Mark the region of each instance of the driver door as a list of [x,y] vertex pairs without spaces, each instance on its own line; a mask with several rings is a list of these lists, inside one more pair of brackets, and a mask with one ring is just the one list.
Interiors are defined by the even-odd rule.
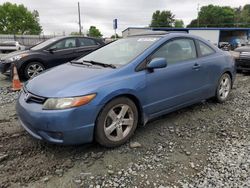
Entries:
[[50,67],[56,66],[70,61],[78,57],[78,55],[75,51],[77,47],[76,38],[66,38],[68,39],[63,39],[59,41],[50,47],[49,49],[53,49],[52,53],[51,51],[50,54],[49,63],[48,63]]
[[147,99],[148,103],[147,108],[147,113],[151,114],[151,116],[157,116],[160,112],[168,111],[175,108],[192,102],[193,101],[200,100],[204,91],[204,87],[206,80],[206,72],[202,65],[198,62],[195,44],[193,40],[188,38],[177,38],[168,42],[161,47],[152,55],[151,59],[156,58],[165,58],[168,64],[167,68],[156,69],[152,72],[146,75],[147,92]]

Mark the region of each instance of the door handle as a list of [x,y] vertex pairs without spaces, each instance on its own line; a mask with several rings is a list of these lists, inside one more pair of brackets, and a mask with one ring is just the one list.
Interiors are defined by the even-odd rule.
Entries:
[[200,69],[201,65],[197,63],[196,62],[193,66],[193,69],[197,70]]

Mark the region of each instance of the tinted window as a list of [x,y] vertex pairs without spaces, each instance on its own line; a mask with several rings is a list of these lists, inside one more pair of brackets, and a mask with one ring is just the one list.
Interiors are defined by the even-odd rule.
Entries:
[[56,38],[51,38],[53,39],[49,39],[43,42],[39,43],[30,49],[33,50],[39,50],[47,46],[48,46],[57,40]]
[[55,48],[60,50],[61,49],[73,48],[76,47],[76,39],[74,38],[67,38],[69,39],[65,39],[58,42],[50,47],[51,49]]
[[214,50],[210,47],[204,43],[200,41],[198,41],[198,44],[200,48],[201,55],[204,56],[209,55],[214,53]]
[[189,60],[196,58],[196,50],[195,45],[193,40],[189,39],[176,39],[167,43],[161,47],[153,54],[152,58],[164,58],[167,60],[168,64],[172,64],[178,62]]
[[91,46],[98,45],[98,44],[95,40],[86,38],[79,38],[79,45],[82,46]]

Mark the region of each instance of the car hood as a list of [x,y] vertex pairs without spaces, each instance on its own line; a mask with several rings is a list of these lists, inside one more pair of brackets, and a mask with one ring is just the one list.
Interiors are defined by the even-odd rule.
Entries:
[[68,97],[85,95],[95,91],[99,87],[109,83],[112,81],[111,77],[106,77],[111,73],[116,71],[117,69],[108,68],[104,68],[99,66],[94,66],[88,67],[83,65],[79,65],[68,63],[51,69],[32,79],[26,83],[25,87],[29,92],[39,96],[46,97]]
[[30,51],[28,50],[21,50],[23,51],[18,51],[12,52],[8,54],[3,56],[2,58],[1,56],[1,60],[6,60],[10,58],[18,55],[30,53]]
[[244,47],[239,47],[234,50],[237,52],[250,52],[250,46],[242,46]]

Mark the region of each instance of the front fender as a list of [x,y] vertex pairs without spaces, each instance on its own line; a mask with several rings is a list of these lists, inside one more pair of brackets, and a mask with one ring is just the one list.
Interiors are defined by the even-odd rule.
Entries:
[[[101,101],[101,105],[100,106],[104,107],[105,105],[106,104],[113,99],[122,96],[127,96],[133,100],[136,104],[138,108],[138,113],[140,113],[140,120],[139,120],[142,125],[145,125],[149,119],[147,113],[146,115],[143,109],[143,103],[140,99],[140,98],[136,92],[136,91],[129,89],[122,89],[113,92],[104,97]],[[137,101],[134,101],[135,100]]]
[[31,62],[35,62],[36,61],[41,63],[45,62],[40,58],[34,57],[33,58],[29,58],[23,59],[17,62],[16,63],[17,69],[19,69],[25,64]]
[[135,94],[137,93],[131,89],[119,89],[121,90],[117,90],[110,93],[103,98],[100,102],[101,105],[104,105],[110,101],[114,98],[119,97],[117,96],[127,95],[131,95],[138,99],[139,101],[139,97]]

